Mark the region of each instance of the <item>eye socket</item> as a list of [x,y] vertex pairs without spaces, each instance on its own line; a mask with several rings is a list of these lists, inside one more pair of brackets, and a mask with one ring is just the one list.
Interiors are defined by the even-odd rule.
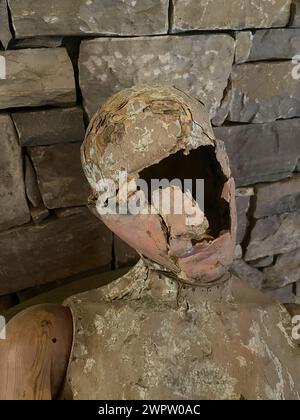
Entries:
[[52,343],[56,343],[57,341],[57,339],[56,338],[52,338]]

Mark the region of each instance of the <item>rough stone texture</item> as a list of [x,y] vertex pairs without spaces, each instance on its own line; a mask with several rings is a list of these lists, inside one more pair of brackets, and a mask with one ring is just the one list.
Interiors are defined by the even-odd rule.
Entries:
[[242,243],[246,233],[248,225],[248,220],[247,213],[249,208],[250,202],[250,196],[236,196],[237,216],[238,225],[237,232],[237,242],[238,244]]
[[9,51],[1,52],[6,61],[6,80],[1,80],[0,87],[0,109],[4,108],[33,106],[52,105],[71,105],[75,104],[76,98],[74,74],[72,65],[65,49],[61,48],[45,49],[30,49]]
[[113,93],[126,87],[130,87],[135,84],[152,83],[164,83],[174,85],[184,91],[191,93],[205,103],[213,117],[220,103],[232,66],[234,51],[234,40],[228,35],[213,35],[150,37],[146,37],[131,39],[97,39],[90,41],[83,41],[81,45],[79,63],[80,84],[84,100],[84,105],[90,117],[94,114],[99,106]]
[[243,255],[243,251],[241,245],[239,244],[235,246],[234,259],[241,259]]
[[244,31],[240,32],[237,32],[235,36],[236,41],[235,56],[235,63],[243,63],[247,61],[249,57],[251,51],[253,35],[251,31]]
[[199,29],[199,30],[208,29],[233,29],[258,28],[286,26],[289,22],[290,12],[291,0],[275,0],[271,2],[268,0],[232,0],[228,1],[220,0],[173,0],[174,8],[174,13],[172,31],[175,32]]
[[300,115],[300,87],[299,80],[293,77],[292,73],[295,66],[291,61],[284,61],[282,62],[248,63],[239,65],[234,67],[231,76],[231,100],[229,106],[228,120],[235,122],[251,122],[256,123],[269,122],[283,118],[291,118]]
[[136,251],[115,235],[114,236],[114,246],[115,266],[116,268],[120,268],[126,266],[132,265],[138,261],[139,260],[139,256]]
[[54,211],[55,215],[59,218],[67,217],[75,215],[80,214],[85,207],[86,206],[82,206],[80,207],[75,207],[56,209]]
[[256,268],[263,268],[272,265],[274,260],[274,256],[269,256],[261,258],[260,258],[256,260],[250,261],[250,265]]
[[49,219],[37,226],[31,225],[6,231],[0,234],[0,267],[0,295],[61,279],[83,272],[101,267],[108,267],[111,263],[112,235],[104,225],[91,214],[86,208],[80,214],[60,219]]
[[8,114],[0,114],[0,180],[0,230],[8,229],[8,228],[26,223],[30,220],[30,216],[25,194],[25,190],[23,172],[23,166],[21,149],[18,143],[18,139],[11,118]]
[[109,35],[135,35],[160,34],[167,33],[168,29],[168,0],[140,0],[136,1],[128,0],[52,0],[41,0],[37,1],[27,0],[8,0],[12,14],[13,25],[17,38],[21,38],[37,36],[60,35],[74,36]]
[[300,119],[291,119],[293,120],[280,121],[264,124],[258,124],[240,125],[224,127],[215,127],[214,131],[217,137],[225,141],[227,152],[229,156],[234,177],[237,185],[247,185],[259,182],[267,182],[279,180],[290,176],[296,167],[300,154],[299,129],[300,131]]
[[264,275],[262,272],[246,263],[243,259],[234,260],[234,261],[232,265],[231,270],[234,274],[253,288],[261,289],[262,285],[264,281]]
[[7,1],[5,0],[0,0],[0,46],[2,42],[2,44],[4,48],[8,48],[7,47],[12,37],[9,26],[9,20],[8,16]]
[[294,0],[292,1],[291,14],[291,18],[290,25],[294,27],[300,27],[300,1],[298,0]]
[[32,208],[30,209],[31,217],[33,221],[35,224],[39,224],[50,216],[50,213],[46,207],[42,206],[40,207]]
[[282,213],[295,211],[300,208],[300,173],[291,178],[277,182],[265,184],[258,184],[256,187],[257,199],[254,214],[255,219]]
[[38,111],[13,113],[12,117],[18,133],[21,145],[26,146],[48,145],[61,143],[82,142],[85,134],[85,129],[83,119],[83,113],[81,108],[77,107],[76,108],[54,109]]
[[38,186],[36,174],[35,170],[29,157],[26,155],[24,160],[25,168],[25,181],[26,195],[30,203],[35,207],[39,207],[42,203],[42,199],[40,191]]
[[264,289],[263,291],[268,294],[274,299],[282,304],[295,303],[295,295],[293,291],[293,285],[289,285],[282,288],[276,289]]
[[258,30],[252,36],[251,32],[239,32],[236,38],[236,62],[240,63],[248,61],[254,61],[276,59],[291,59],[300,53],[300,29],[270,29],[266,30]]
[[296,250],[289,253],[283,254],[277,257],[274,265],[265,269],[264,270],[265,277],[264,286],[268,288],[280,288],[288,285],[295,282],[300,281],[300,249],[296,249]]
[[256,260],[256,259],[272,255],[290,252],[300,247],[300,211],[290,213],[286,213],[258,220],[251,232],[250,242],[247,248],[245,256],[246,261]]
[[87,203],[89,192],[89,187],[82,170],[80,158],[80,144],[76,143],[57,145],[35,147],[28,149],[37,174],[38,183],[45,206],[50,209],[63,207],[83,205]]

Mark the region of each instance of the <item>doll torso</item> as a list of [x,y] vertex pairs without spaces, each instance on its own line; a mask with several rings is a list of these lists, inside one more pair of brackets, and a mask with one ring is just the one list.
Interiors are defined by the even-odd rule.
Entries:
[[291,336],[291,318],[283,307],[261,293],[248,287],[240,280],[233,276],[223,285],[207,290],[180,285],[175,281],[148,269],[141,261],[129,273],[110,285],[69,298],[65,303],[72,310],[74,321],[74,344],[67,376],[67,384],[74,399],[277,399],[300,399],[300,353]]

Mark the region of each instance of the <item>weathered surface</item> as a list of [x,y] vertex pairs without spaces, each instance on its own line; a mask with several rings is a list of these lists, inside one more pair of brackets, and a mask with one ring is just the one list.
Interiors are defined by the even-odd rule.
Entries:
[[253,288],[260,289],[261,289],[262,285],[264,281],[264,274],[259,270],[251,266],[241,259],[234,260],[234,261],[232,265],[231,270],[234,274]]
[[29,0],[8,0],[12,14],[13,25],[17,38],[21,38],[37,36],[58,35],[78,36],[105,35],[135,35],[160,34],[167,33],[168,27],[168,0],[140,0],[136,1],[128,0],[63,0],[40,0],[36,2]]
[[258,30],[252,36],[251,32],[239,32],[236,38],[236,62],[240,63],[248,61],[253,61],[277,59],[291,59],[300,53],[300,29],[270,29],[266,30]]
[[264,217],[282,213],[295,211],[300,208],[300,174],[296,174],[292,178],[272,183],[255,185],[257,197],[254,214],[254,217],[258,219]]
[[75,104],[76,98],[74,74],[71,62],[65,49],[61,48],[29,49],[22,50],[6,51],[1,54],[6,59],[6,80],[1,80],[0,87],[0,109],[6,108],[17,107],[51,105],[59,105],[59,106]]
[[69,298],[64,304],[72,309],[75,325],[74,345],[67,376],[68,387],[74,400],[89,399],[151,399],[242,400],[265,400],[299,399],[300,377],[299,353],[295,343],[290,339],[292,327],[290,317],[284,308],[265,295],[232,276],[224,286],[207,290],[200,288],[181,288],[171,279],[155,271],[144,269],[139,262],[129,273],[107,286]]
[[241,259],[243,255],[243,251],[241,245],[239,244],[235,246],[234,259]]
[[50,212],[49,211],[45,206],[41,205],[40,207],[34,207],[30,208],[31,217],[33,222],[36,224],[40,224],[42,222],[50,216]]
[[7,5],[7,0],[0,0],[0,44],[1,46],[1,42],[4,48],[8,48],[7,47],[12,37],[9,26],[9,21]]
[[231,100],[229,106],[228,120],[235,122],[249,122],[258,123],[269,122],[283,118],[291,118],[300,115],[300,87],[299,80],[293,76],[293,70],[295,66],[291,61],[284,61],[282,62],[248,63],[239,65],[234,67],[231,76]]
[[293,119],[286,121],[278,121],[271,123],[242,125],[214,128],[215,135],[225,142],[227,152],[231,162],[231,168],[237,185],[247,185],[259,182],[267,182],[279,180],[290,176],[296,167],[300,154],[299,129],[300,131],[300,119]]
[[265,279],[264,286],[270,288],[280,288],[296,282],[300,280],[300,249],[296,249],[296,250],[289,253],[283,254],[277,257],[274,265],[265,269],[264,268]]
[[247,248],[245,256],[246,261],[253,260],[267,256],[290,252],[300,247],[300,211],[290,213],[286,213],[258,220],[251,232],[250,242]]
[[77,107],[75,108],[55,109],[27,112],[18,112],[11,114],[18,133],[21,145],[26,146],[49,145],[54,144],[76,142],[82,142],[85,134],[85,129],[83,119],[83,113],[81,108]]
[[119,238],[118,236],[114,235],[114,255],[115,259],[114,263],[116,268],[120,268],[126,266],[134,265],[139,259],[139,256],[136,251]]
[[249,57],[251,50],[252,45],[253,35],[251,31],[243,31],[241,32],[236,32],[235,37],[236,41],[235,54],[235,63],[243,63],[247,61]]
[[39,207],[42,203],[42,199],[40,191],[38,186],[36,174],[35,170],[29,157],[26,155],[24,160],[25,168],[25,180],[26,194],[29,201],[34,207]]
[[[234,253],[236,230],[235,188],[223,142],[214,138],[208,115],[203,104],[175,87],[160,85],[143,85],[125,89],[116,94],[99,109],[89,126],[81,151],[83,168],[93,191],[93,195],[100,198],[93,207],[95,211],[106,225],[117,235],[149,260],[169,269],[189,284],[208,285],[218,282],[232,262]],[[157,199],[154,205],[156,212],[150,211],[150,204],[136,184],[138,177],[149,180],[157,177],[152,174],[165,168],[164,176],[169,178],[180,177],[187,179],[203,178],[212,187],[206,189],[207,218],[197,203],[180,188],[174,186],[156,190],[156,195],[166,192],[174,197],[175,201],[183,203],[182,211],[176,215],[172,210],[166,213]],[[128,190],[124,179],[116,197],[126,212],[116,212],[115,200],[110,200],[106,203],[99,191],[100,183],[108,179],[118,181],[121,169],[128,171],[126,177],[131,182]],[[123,206],[138,201],[140,202],[139,211],[127,211]],[[193,220],[186,221],[189,213],[194,215]]]
[[267,289],[267,288],[263,290],[264,292],[265,293],[269,295],[274,299],[280,303],[284,304],[293,303],[295,302],[295,295],[293,291],[293,285],[289,285],[281,288],[275,289]]
[[18,143],[18,139],[11,118],[8,114],[0,114],[0,180],[0,230],[8,229],[8,228],[26,223],[30,220],[30,216],[25,194],[25,190],[23,172],[23,167],[21,149]]
[[0,234],[0,265],[2,269],[0,273],[0,295],[65,278],[78,273],[110,265],[111,261],[112,235],[101,222],[94,217],[86,208],[80,214],[60,219],[48,219],[43,223],[37,226],[31,225],[10,230]]
[[82,170],[80,158],[80,144],[76,143],[57,145],[35,147],[28,149],[37,174],[38,184],[42,195],[43,201],[47,208],[51,209],[55,208],[77,206],[83,205],[87,203],[89,192],[89,187]]
[[292,0],[291,14],[291,18],[290,25],[294,27],[300,27],[300,1],[298,0]]
[[268,257],[263,257],[256,260],[250,261],[250,265],[256,268],[263,268],[272,265],[274,260],[274,256],[266,256]]
[[200,29],[232,29],[259,28],[285,26],[289,23],[291,0],[275,0],[271,2],[268,0],[232,0],[228,1],[220,0],[173,0],[174,8],[174,13],[172,29],[173,32]]
[[237,243],[240,244],[242,243],[246,233],[248,225],[248,220],[247,213],[249,208],[250,202],[250,196],[248,195],[239,195],[241,196],[236,196],[237,218],[238,225],[237,232]]
[[214,115],[220,103],[232,66],[234,51],[234,40],[228,35],[198,35],[182,37],[161,37],[126,39],[97,39],[90,41],[82,41],[79,62],[80,84],[84,100],[84,105],[90,117],[94,114],[99,106],[113,93],[126,87],[130,87],[135,84],[150,83],[158,83],[174,85],[186,92],[191,93],[205,103],[211,115]]

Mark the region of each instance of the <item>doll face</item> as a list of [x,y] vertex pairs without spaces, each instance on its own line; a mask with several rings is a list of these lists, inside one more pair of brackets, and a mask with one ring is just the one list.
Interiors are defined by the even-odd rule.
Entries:
[[[207,115],[202,104],[174,88],[146,86],[123,91],[114,97],[100,109],[90,124],[82,150],[83,166],[96,198],[96,211],[103,222],[117,235],[135,249],[150,262],[158,264],[160,269],[171,272],[185,282],[207,286],[213,285],[224,273],[232,262],[235,243],[236,219],[234,191],[234,182],[230,175],[227,156],[222,143],[214,138]],[[103,184],[108,178],[116,185],[108,200],[103,200]],[[120,214],[120,208],[125,206],[127,210],[124,214]],[[116,183],[122,171],[122,182]],[[154,185],[163,179],[158,188]],[[112,203],[116,204],[112,209]]]

